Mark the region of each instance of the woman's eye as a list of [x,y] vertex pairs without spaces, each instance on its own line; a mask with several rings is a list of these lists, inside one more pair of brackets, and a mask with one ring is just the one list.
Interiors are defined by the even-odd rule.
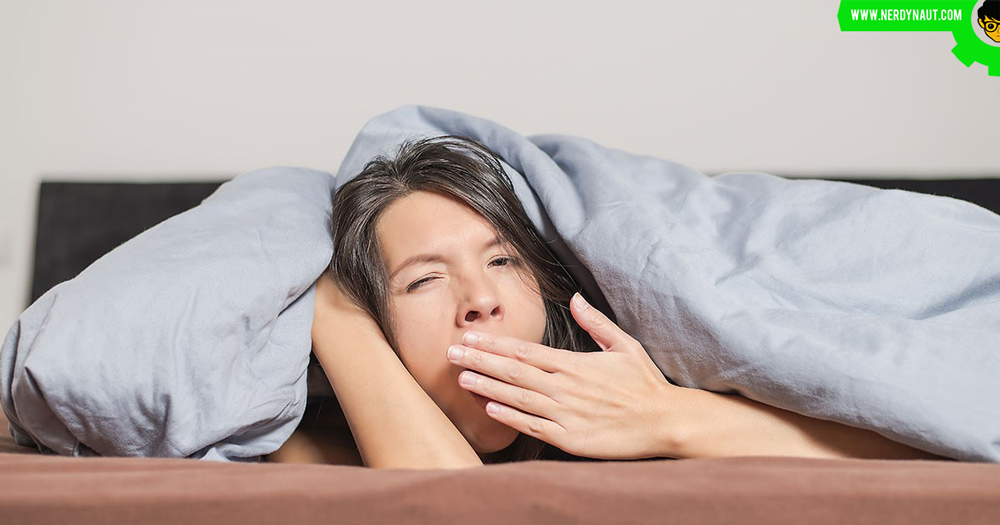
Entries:
[[500,265],[501,266],[505,266],[518,263],[516,259],[512,257],[501,257],[499,258],[494,260],[493,263],[500,261],[504,261],[504,264]]
[[[518,265],[518,260],[513,257],[500,257],[493,260],[490,264],[501,262],[504,264],[496,264],[499,266]],[[411,292],[417,289],[427,282],[436,279],[436,277],[428,277],[419,280],[409,285],[406,289],[407,292]]]
[[424,283],[434,279],[434,277],[426,277],[428,278],[421,279],[413,283],[407,287],[406,292],[410,292],[420,287]]

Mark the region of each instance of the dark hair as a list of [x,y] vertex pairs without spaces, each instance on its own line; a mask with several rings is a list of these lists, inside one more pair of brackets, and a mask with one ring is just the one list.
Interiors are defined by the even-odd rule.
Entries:
[[[477,140],[459,135],[434,136],[403,141],[393,159],[380,155],[369,161],[358,175],[341,186],[333,195],[332,235],[334,242],[334,254],[328,271],[349,298],[372,315],[381,328],[389,344],[398,355],[399,350],[389,307],[388,271],[375,230],[380,215],[396,200],[418,191],[427,191],[458,200],[473,209],[494,227],[498,235],[520,258],[527,273],[534,278],[545,307],[545,327],[542,345],[576,351],[593,351],[599,349],[591,337],[572,318],[567,305],[573,294],[582,291],[576,281],[541,239],[527,215],[497,155]],[[504,454],[497,454],[498,461],[525,461],[539,458],[546,447],[545,443],[522,432]]]
[[993,19],[1000,21],[1000,0],[985,0],[982,6],[977,10],[978,19],[983,19],[988,16]]

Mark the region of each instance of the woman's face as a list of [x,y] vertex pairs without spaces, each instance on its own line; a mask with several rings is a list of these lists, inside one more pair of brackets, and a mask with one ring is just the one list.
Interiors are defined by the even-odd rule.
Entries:
[[541,343],[545,327],[545,309],[536,281],[526,273],[523,282],[518,273],[528,271],[507,246],[494,244],[497,233],[490,223],[471,208],[457,200],[431,192],[419,191],[397,200],[384,210],[376,225],[376,233],[382,248],[390,281],[389,300],[401,360],[415,379],[458,429],[478,453],[490,453],[505,449],[517,436],[519,432],[490,418],[474,395],[459,386],[458,375],[463,369],[449,362],[446,355],[449,344],[460,344],[464,331],[475,330]]

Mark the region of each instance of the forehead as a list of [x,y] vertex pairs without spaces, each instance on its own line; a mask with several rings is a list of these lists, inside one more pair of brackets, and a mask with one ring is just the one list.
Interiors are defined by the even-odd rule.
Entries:
[[482,243],[496,235],[495,228],[474,210],[458,200],[431,192],[418,191],[395,201],[384,210],[376,224],[376,233],[387,261],[391,266],[401,259],[415,253],[446,250],[448,246],[462,246],[468,243]]

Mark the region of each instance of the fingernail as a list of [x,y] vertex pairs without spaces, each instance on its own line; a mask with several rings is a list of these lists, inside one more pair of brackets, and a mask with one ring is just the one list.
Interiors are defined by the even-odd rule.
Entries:
[[460,383],[467,386],[471,386],[475,384],[475,377],[471,372],[465,371],[460,374],[459,379]]
[[578,310],[579,311],[584,311],[589,305],[582,296],[578,292],[574,294],[573,299]]
[[465,344],[472,345],[476,344],[479,340],[479,336],[476,332],[468,331],[463,336],[463,341]]
[[447,355],[448,359],[452,361],[459,361],[463,357],[464,353],[462,349],[455,346],[451,346],[448,348]]

